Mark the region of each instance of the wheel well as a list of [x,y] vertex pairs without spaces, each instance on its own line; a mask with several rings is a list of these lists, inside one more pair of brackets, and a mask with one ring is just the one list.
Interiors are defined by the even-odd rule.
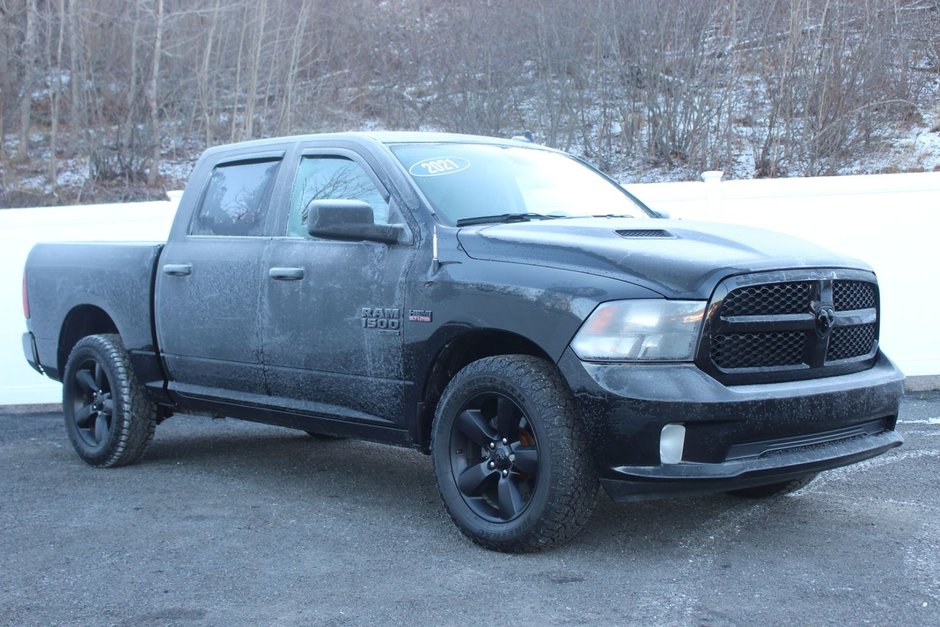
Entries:
[[76,344],[83,338],[90,335],[109,333],[118,333],[117,327],[111,318],[100,308],[90,305],[82,305],[71,310],[64,321],[59,337],[57,360],[59,372],[64,374],[65,366],[69,355]]
[[553,363],[549,355],[535,343],[522,336],[510,332],[493,330],[479,330],[466,333],[452,340],[442,348],[435,359],[424,387],[423,401],[424,409],[419,417],[421,448],[427,451],[430,447],[431,428],[437,405],[447,385],[457,372],[467,365],[482,358],[499,355],[522,354],[538,357]]

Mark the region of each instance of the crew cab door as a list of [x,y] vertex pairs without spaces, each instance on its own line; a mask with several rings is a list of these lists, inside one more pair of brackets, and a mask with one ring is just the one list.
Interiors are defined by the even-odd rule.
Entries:
[[282,236],[272,240],[264,289],[264,362],[269,391],[279,405],[293,412],[397,429],[401,427],[406,387],[403,371],[402,323],[405,300],[404,278],[414,254],[409,235],[392,244],[369,241],[343,241],[311,237],[306,230],[306,205],[313,199],[363,200],[372,207],[376,223],[402,223],[397,202],[364,158],[351,150],[310,149],[300,151],[292,167],[295,173],[290,200],[283,207]]
[[[211,165],[211,172],[202,175],[206,183],[193,209],[189,224],[176,225],[159,261],[156,280],[155,323],[172,390],[186,396],[200,398],[220,398],[236,401],[265,393],[261,347],[262,340],[261,323],[262,287],[267,276],[264,260],[275,220],[267,211],[284,152],[239,157]],[[197,172],[192,181],[200,180]]]

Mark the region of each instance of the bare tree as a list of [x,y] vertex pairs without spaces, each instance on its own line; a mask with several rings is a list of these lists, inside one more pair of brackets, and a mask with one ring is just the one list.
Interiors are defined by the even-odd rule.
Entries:
[[161,147],[160,143],[161,137],[160,126],[159,95],[160,62],[162,53],[162,46],[164,19],[164,0],[156,0],[155,31],[151,77],[148,98],[153,145],[148,184],[155,185],[159,177],[159,169],[161,153]]
[[68,15],[63,18],[64,24],[59,26],[66,29],[68,36],[69,64],[69,88],[70,92],[69,113],[69,125],[73,138],[78,135],[78,130],[83,124],[85,119],[84,104],[82,94],[83,73],[82,68],[83,56],[81,30],[84,20],[81,14],[81,0],[68,0]]
[[[57,161],[59,117],[61,94],[64,90],[63,79],[63,51],[65,38],[64,33],[66,26],[66,5],[65,0],[57,0],[56,13],[58,17],[58,31],[54,56],[54,60],[50,59],[49,65],[54,65],[54,73],[50,80],[49,92],[50,96],[50,155],[48,165],[48,178],[53,189],[57,184],[58,175],[57,168]],[[51,14],[47,22],[47,39],[51,41],[52,37],[53,18]]]
[[253,136],[254,128],[255,108],[257,104],[259,77],[262,65],[262,53],[264,49],[264,39],[266,23],[267,0],[260,0],[256,6],[253,36],[249,70],[249,81],[242,133],[243,138],[249,138]]
[[290,42],[289,62],[287,67],[281,107],[279,117],[278,129],[279,134],[286,134],[290,132],[293,126],[292,121],[295,103],[294,92],[303,48],[307,45],[304,35],[307,26],[307,20],[310,8],[310,0],[302,0]]
[[[10,57],[12,56],[12,31],[10,13],[5,0],[0,0],[0,138],[5,137],[6,125],[6,104],[13,80],[10,75],[11,69]],[[5,161],[6,157],[5,151],[0,146],[0,162]]]
[[35,82],[35,77],[38,64],[36,60],[38,15],[36,0],[26,0],[26,27],[21,58],[21,64],[23,68],[23,79],[20,93],[19,118],[19,141],[15,155],[16,160],[24,160],[27,156],[29,145],[30,126],[32,106],[32,98]]
[[213,74],[212,59],[217,31],[221,16],[221,0],[215,0],[215,3],[207,18],[209,24],[206,32],[204,48],[202,52],[202,65],[197,77],[197,83],[199,91],[199,100],[202,111],[202,118],[204,126],[206,145],[212,145],[213,141],[214,115],[215,117],[214,94],[215,90],[211,88],[211,81]]

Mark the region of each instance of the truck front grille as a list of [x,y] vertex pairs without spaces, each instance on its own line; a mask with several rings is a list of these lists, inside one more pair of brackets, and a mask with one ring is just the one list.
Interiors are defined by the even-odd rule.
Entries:
[[836,281],[833,287],[833,303],[836,310],[842,311],[846,311],[866,309],[872,309],[876,307],[875,294],[875,285],[859,281]]
[[723,316],[760,315],[774,315],[798,313],[806,310],[809,297],[811,284],[807,282],[798,283],[775,283],[739,288],[730,293],[725,299],[723,306]]
[[876,324],[868,324],[838,328],[834,329],[830,338],[826,358],[826,362],[835,361],[868,355],[876,341]]
[[716,289],[709,307],[696,364],[716,378],[728,384],[740,384],[814,378],[863,370],[873,365],[878,346],[878,288],[873,275],[866,272],[842,270],[814,270],[808,271],[746,275],[727,279]]
[[782,365],[788,366],[802,363],[805,340],[805,334],[797,331],[789,332],[755,333],[719,335],[713,337],[711,345],[711,357],[715,364],[724,369],[767,367]]

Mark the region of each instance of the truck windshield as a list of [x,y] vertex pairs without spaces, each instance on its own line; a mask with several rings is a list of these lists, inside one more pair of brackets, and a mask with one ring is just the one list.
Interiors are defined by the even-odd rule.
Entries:
[[529,147],[480,144],[452,143],[417,144],[391,144],[391,149],[441,219],[451,225],[484,222],[488,216],[499,222],[502,216],[555,217],[614,216],[651,217],[648,213],[621,188],[582,163],[564,154]]

